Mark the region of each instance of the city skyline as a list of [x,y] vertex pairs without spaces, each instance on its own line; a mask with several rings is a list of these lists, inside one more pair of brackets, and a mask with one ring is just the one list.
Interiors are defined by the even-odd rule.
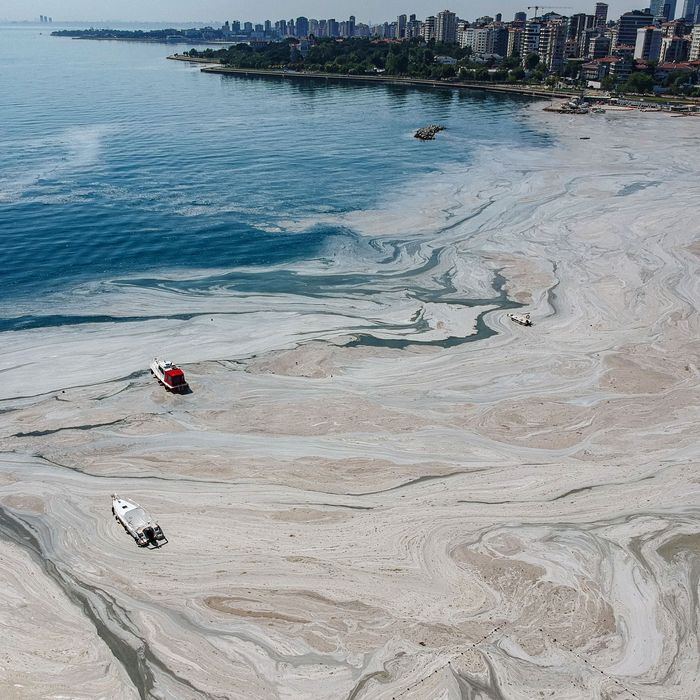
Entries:
[[[55,22],[107,21],[162,22],[201,22],[237,19],[258,22],[301,16],[320,18],[334,17],[340,19],[353,15],[360,21],[368,23],[380,23],[394,20],[397,15],[415,13],[421,19],[448,8],[462,18],[471,19],[500,12],[508,19],[517,11],[534,12],[527,10],[527,3],[508,0],[497,3],[487,0],[471,3],[463,2],[436,2],[432,0],[389,0],[380,4],[363,0],[339,0],[331,4],[314,0],[260,0],[252,10],[248,3],[225,0],[206,0],[198,5],[197,16],[193,16],[191,2],[184,0],[154,0],[146,5],[139,0],[123,0],[116,11],[113,2],[106,0],[5,0],[0,19],[14,21],[38,20],[40,15],[51,16]],[[648,7],[648,2],[641,3],[625,0],[611,0],[609,16],[617,16],[626,11]],[[589,11],[594,2],[576,0],[572,4],[571,0],[562,9],[562,15]]]

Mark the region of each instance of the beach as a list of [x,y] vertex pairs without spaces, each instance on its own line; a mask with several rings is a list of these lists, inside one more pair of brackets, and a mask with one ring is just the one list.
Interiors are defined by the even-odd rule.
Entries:
[[[273,307],[263,297],[230,295],[200,314],[201,298],[162,289],[186,320],[14,331],[3,348],[0,457],[0,548],[5,649],[0,680],[3,697],[312,698],[580,698],[685,700],[698,694],[697,590],[700,543],[698,464],[698,266],[699,136],[696,119],[673,122],[656,114],[548,115],[535,103],[525,116],[556,139],[547,152],[491,146],[474,162],[407,185],[373,210],[325,216],[379,245],[400,218],[404,246],[383,264],[381,283],[370,296],[279,296]],[[140,550],[109,515],[110,494],[132,496],[157,516],[170,542],[160,550]],[[150,376],[142,359],[153,345],[168,347],[181,362],[193,391],[184,397],[166,393]],[[453,289],[434,302],[401,291],[445,287]],[[509,307],[531,312],[534,325],[526,329],[509,321]],[[116,316],[128,313],[123,296],[104,302]],[[137,304],[144,314],[163,302],[142,293]],[[325,274],[307,261],[298,265],[309,276]],[[483,299],[468,308],[449,299]]]

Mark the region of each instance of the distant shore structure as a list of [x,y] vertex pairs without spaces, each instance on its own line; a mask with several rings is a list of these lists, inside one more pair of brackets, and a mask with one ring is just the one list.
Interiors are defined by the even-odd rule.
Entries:
[[40,23],[52,23],[53,19],[52,17],[46,16],[44,15],[40,15],[39,18]]

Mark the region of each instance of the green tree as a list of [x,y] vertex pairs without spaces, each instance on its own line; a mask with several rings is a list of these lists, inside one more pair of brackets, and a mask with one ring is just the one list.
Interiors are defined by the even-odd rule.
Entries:
[[524,67],[528,70],[534,70],[540,63],[540,57],[537,53],[532,53],[527,56],[525,60]]
[[654,83],[652,76],[643,72],[633,72],[623,86],[623,91],[633,93],[646,94],[653,91]]

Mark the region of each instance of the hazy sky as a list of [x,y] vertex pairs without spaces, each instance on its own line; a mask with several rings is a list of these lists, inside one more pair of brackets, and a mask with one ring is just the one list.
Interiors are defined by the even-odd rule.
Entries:
[[[119,0],[0,0],[0,18],[15,20],[35,19],[41,14],[52,16],[55,21],[99,20],[167,21],[198,21],[236,19],[256,21],[303,16],[321,18],[335,17],[340,20],[352,14],[357,15],[357,20],[378,22],[392,19],[399,13],[416,13],[420,19],[447,7],[466,19],[502,12],[505,19],[510,19],[515,11],[525,10],[530,0],[458,0],[454,2],[442,0],[260,0],[253,2],[236,0]],[[609,0],[609,16],[615,18],[622,12],[647,6],[649,1]],[[564,0],[574,9],[561,12],[566,15],[578,10],[592,13],[595,0]]]

